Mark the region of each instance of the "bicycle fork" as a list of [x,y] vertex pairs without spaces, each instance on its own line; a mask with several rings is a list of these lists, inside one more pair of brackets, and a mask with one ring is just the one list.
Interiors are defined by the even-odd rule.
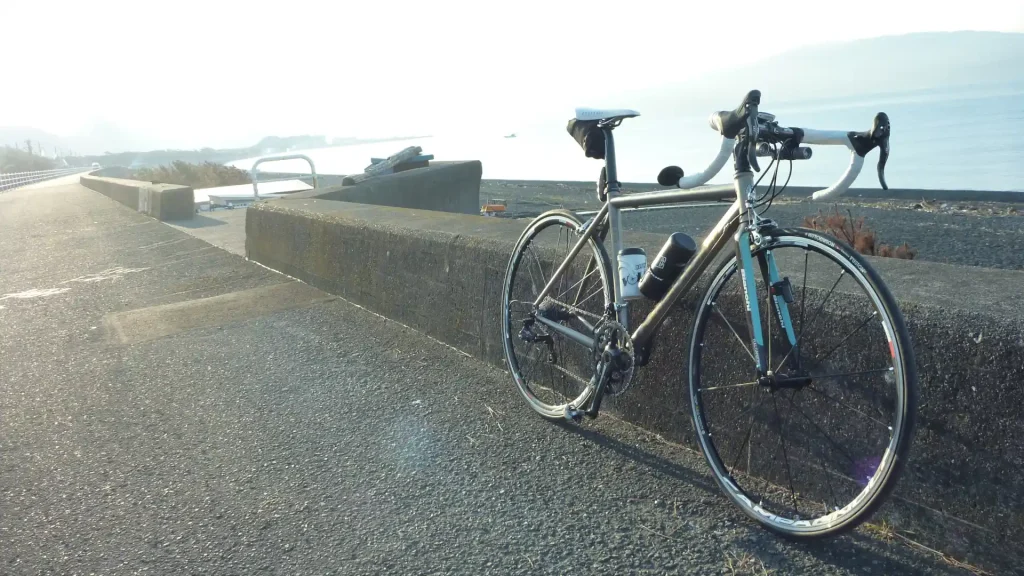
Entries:
[[[763,251],[757,255],[759,269],[755,271],[751,246],[751,231],[743,228],[737,232],[737,258],[740,271],[752,354],[756,365],[758,378],[771,378],[781,366],[772,368],[771,363],[770,350],[766,340],[770,338],[771,331],[769,327],[774,317],[790,348],[786,355],[788,360],[792,356],[797,363],[799,354],[795,354],[798,343],[788,306],[794,301],[790,279],[780,277],[775,259],[770,248]],[[756,275],[759,271],[769,294],[768,303],[769,309],[768,326],[762,326],[760,303],[757,292]]]

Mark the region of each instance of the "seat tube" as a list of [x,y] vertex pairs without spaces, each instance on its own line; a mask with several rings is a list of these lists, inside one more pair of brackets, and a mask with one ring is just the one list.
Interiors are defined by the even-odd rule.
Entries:
[[[628,304],[622,297],[618,265],[618,256],[622,246],[620,211],[617,207],[609,204],[608,213],[614,274],[613,290],[614,298],[614,303],[617,321],[628,330],[629,311]],[[616,162],[615,150],[613,133],[611,127],[604,127],[603,131],[605,140],[605,167],[608,190],[607,197],[609,201],[620,194]]]

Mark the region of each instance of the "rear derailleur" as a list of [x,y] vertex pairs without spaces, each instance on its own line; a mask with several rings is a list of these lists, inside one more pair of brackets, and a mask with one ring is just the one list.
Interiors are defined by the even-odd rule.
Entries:
[[533,331],[536,320],[532,317],[524,320],[522,329],[519,334],[519,338],[526,343],[542,343],[546,345],[548,353],[547,362],[554,364],[558,363],[558,359],[551,334],[539,334]]

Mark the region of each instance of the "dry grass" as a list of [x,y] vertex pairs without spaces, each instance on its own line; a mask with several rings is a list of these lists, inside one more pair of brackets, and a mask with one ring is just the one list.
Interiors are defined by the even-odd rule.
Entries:
[[23,172],[47,170],[57,168],[57,163],[51,159],[29,153],[26,151],[6,146],[0,147],[0,173]]
[[729,576],[770,576],[776,573],[774,570],[770,570],[764,566],[763,562],[753,555],[748,552],[743,552],[739,554],[729,552],[726,556],[725,560],[726,572]]
[[804,219],[804,226],[830,234],[848,243],[858,252],[866,255],[904,259],[913,259],[916,255],[916,251],[909,247],[907,243],[894,247],[879,242],[874,231],[865,226],[864,217],[854,219],[851,212],[847,209],[847,214],[840,213],[837,204],[834,212],[824,213],[819,210],[817,215],[809,216]]
[[942,561],[951,566],[965,571],[975,576],[992,576],[989,572],[975,566],[959,560],[949,555],[924,545],[912,539],[907,535],[900,532],[889,522],[882,520],[880,524],[871,523],[869,522],[862,525],[862,529],[869,534],[889,543],[898,541],[914,549],[939,557]]
[[251,183],[251,178],[246,171],[234,167],[208,162],[200,164],[193,164],[181,161],[174,161],[169,165],[135,170],[135,179],[157,183],[175,184],[189,186],[195,189],[199,189]]

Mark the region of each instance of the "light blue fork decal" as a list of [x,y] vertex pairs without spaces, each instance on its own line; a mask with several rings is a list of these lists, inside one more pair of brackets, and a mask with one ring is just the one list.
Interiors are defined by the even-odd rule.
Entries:
[[750,246],[750,237],[748,231],[744,230],[738,234],[738,249],[740,261],[740,270],[743,282],[745,303],[748,315],[748,326],[752,333],[752,342],[759,375],[764,375],[767,370],[767,361],[758,303],[755,277]]
[[[779,321],[786,333],[790,346],[796,346],[796,338],[789,311],[788,304],[781,294],[773,294],[773,298],[777,312],[779,316]],[[769,291],[773,285],[780,281],[779,273],[775,261],[774,256],[771,250],[765,251],[769,275]]]

